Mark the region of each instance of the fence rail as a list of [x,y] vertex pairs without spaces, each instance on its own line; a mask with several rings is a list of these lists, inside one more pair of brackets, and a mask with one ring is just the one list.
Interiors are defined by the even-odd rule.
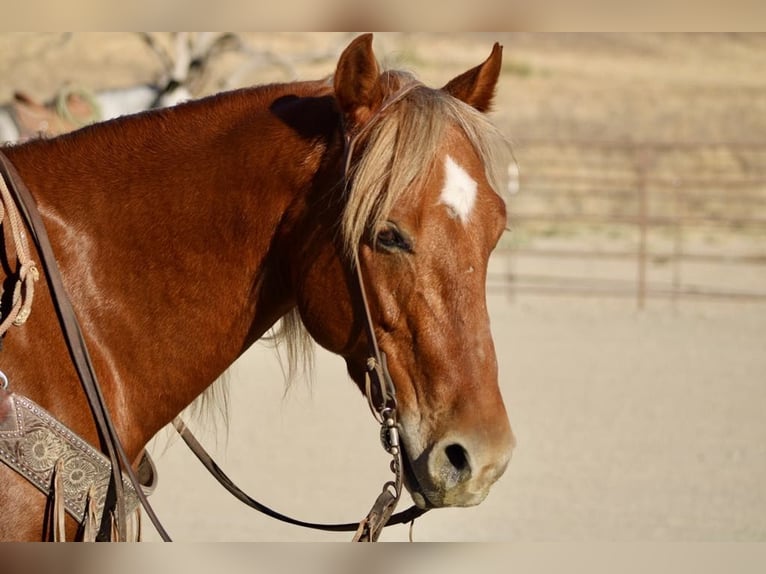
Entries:
[[[543,241],[511,242],[500,246],[493,261],[505,261],[505,270],[497,272],[498,264],[490,268],[489,290],[503,290],[509,293],[566,294],[593,296],[634,297],[638,308],[644,308],[648,298],[687,298],[766,302],[766,143],[666,143],[561,142],[530,140],[516,143],[521,171],[520,192],[510,203],[512,234],[534,237],[534,225],[617,227],[636,235],[631,245],[614,248],[550,245]],[[633,274],[616,278],[598,278],[585,273],[565,275],[519,270],[519,261],[531,259],[553,261],[609,261],[633,263]],[[744,287],[730,288],[687,281],[683,264],[715,265],[723,275],[742,265],[748,267],[764,280]],[[701,250],[699,245],[689,246],[686,239],[690,233],[705,231],[724,235],[736,245],[725,250]],[[671,280],[663,282],[649,279],[649,264],[660,260],[670,266]],[[661,250],[649,243],[653,234],[662,233],[668,246]]]

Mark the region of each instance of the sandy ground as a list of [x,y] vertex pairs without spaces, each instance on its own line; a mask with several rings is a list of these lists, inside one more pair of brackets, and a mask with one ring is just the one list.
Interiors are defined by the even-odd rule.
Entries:
[[[519,443],[509,469],[483,504],[476,508],[434,511],[417,521],[415,540],[584,541],[766,541],[766,304],[680,302],[676,307],[657,300],[638,313],[631,301],[523,296],[511,300],[497,293],[490,297],[490,311],[500,363],[501,385]],[[648,137],[655,139],[766,137],[763,82],[764,36],[737,38],[725,42],[706,36],[538,36],[522,34],[500,38],[508,46],[497,119],[515,137],[549,136]],[[226,471],[248,492],[279,510],[313,521],[354,521],[364,516],[389,474],[374,422],[337,358],[319,352],[314,383],[298,383],[286,394],[273,349],[257,344],[229,372],[231,407],[229,430],[202,434]],[[0,101],[20,87],[45,100],[67,79],[97,87],[117,86],[152,80],[160,72],[157,60],[131,35],[0,34]],[[153,501],[172,536],[181,541],[256,540],[347,540],[349,535],[312,532],[281,524],[248,510],[217,486],[178,439],[165,430],[150,445],[161,476]],[[434,35],[386,34],[376,40],[390,59],[404,61],[430,83],[441,83],[487,56],[492,35]],[[247,36],[260,47],[304,56],[337,49],[346,35],[298,36],[270,34]],[[210,90],[228,72],[237,71],[242,82],[285,80],[286,70],[269,65],[244,69],[235,55],[222,57],[205,89]],[[332,59],[296,66],[302,77],[319,77],[332,71]],[[739,278],[744,285],[761,288],[766,282],[762,265]],[[383,540],[407,540],[406,526],[386,531]],[[723,267],[709,272],[723,278],[742,272]],[[145,539],[158,540],[148,524]],[[737,123],[747,120],[746,134]]]
[[[640,314],[624,302],[526,297],[510,305],[503,295],[490,296],[490,311],[500,361],[501,385],[519,443],[509,469],[483,504],[472,509],[436,510],[418,520],[413,534],[418,541],[763,541],[766,536],[766,421],[763,413],[766,366],[766,306],[681,304],[676,310],[659,302]],[[360,395],[345,378],[339,359],[319,353],[314,383],[299,383],[284,397],[280,368],[272,350],[260,345],[243,357],[230,374],[232,412],[227,442],[223,431],[216,435],[221,466],[249,492],[277,509],[314,521],[351,521],[364,514],[388,476],[376,429]],[[152,445],[162,479],[153,500],[171,533],[180,540],[346,540],[346,535],[316,533],[281,524],[245,508],[217,486],[179,440],[163,432]],[[406,526],[386,530],[383,540],[407,540]]]

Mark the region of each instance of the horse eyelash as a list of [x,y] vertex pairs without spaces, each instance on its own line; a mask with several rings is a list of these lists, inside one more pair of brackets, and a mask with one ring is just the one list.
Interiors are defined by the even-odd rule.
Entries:
[[[395,224],[389,223],[378,231],[375,238],[376,245],[380,244],[383,249],[389,251],[395,249],[409,253],[413,253],[413,247],[412,242],[407,235],[400,230]],[[394,240],[389,244],[381,241],[380,237],[383,232],[389,232],[393,233]]]

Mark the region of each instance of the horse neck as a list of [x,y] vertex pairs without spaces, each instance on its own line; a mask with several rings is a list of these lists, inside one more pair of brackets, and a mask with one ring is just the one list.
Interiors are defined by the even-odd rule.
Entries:
[[281,268],[282,248],[274,238],[282,235],[287,212],[294,216],[319,166],[324,148],[322,142],[301,137],[269,111],[269,104],[281,94],[274,89],[223,96],[90,127],[50,141],[40,141],[8,149],[8,153],[39,204],[67,286],[82,325],[108,401],[118,405],[118,427],[131,428],[138,448],[210,384],[248,347],[294,305],[287,272]]

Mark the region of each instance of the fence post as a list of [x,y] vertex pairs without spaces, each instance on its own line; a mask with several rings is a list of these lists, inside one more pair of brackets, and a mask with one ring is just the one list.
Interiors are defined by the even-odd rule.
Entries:
[[637,308],[642,311],[645,307],[647,287],[646,273],[647,253],[648,211],[647,174],[649,166],[649,149],[645,144],[639,146],[637,150],[636,167],[636,190],[638,195],[639,209],[638,223],[639,227],[639,239],[637,259]]
[[676,177],[673,182],[674,212],[674,219],[673,226],[674,230],[673,241],[672,294],[672,302],[674,310],[677,310],[680,291],[681,289],[681,262],[683,257],[682,234],[682,221],[685,214],[685,197],[681,179]]

